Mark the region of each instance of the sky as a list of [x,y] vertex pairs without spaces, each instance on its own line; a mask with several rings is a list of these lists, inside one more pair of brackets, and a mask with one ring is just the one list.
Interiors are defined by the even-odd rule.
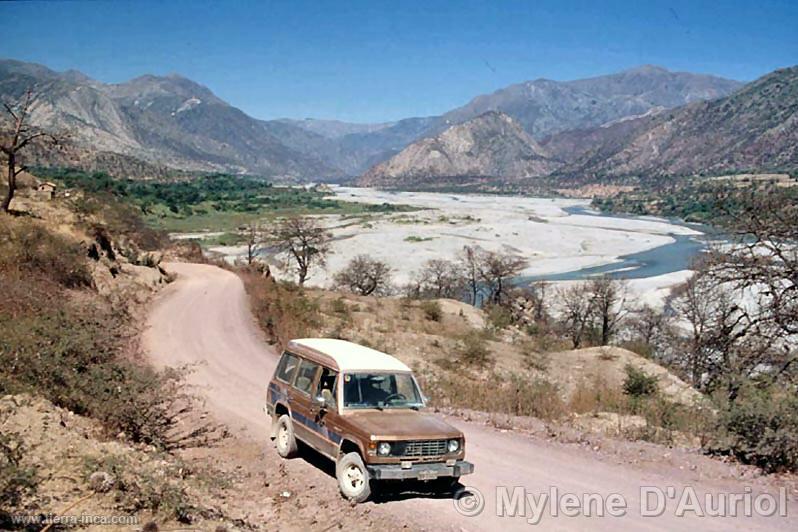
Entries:
[[523,81],[540,78],[567,80],[612,73],[644,64],[656,64],[672,70],[699,72],[748,81],[780,67],[798,65],[798,1],[606,1],[528,0],[456,1],[424,0],[206,2],[196,0],[188,2],[0,2],[0,57],[40,63],[59,71],[75,69],[103,82],[121,82],[140,75],[178,73],[207,86],[221,98],[257,118],[320,118],[359,122],[377,122],[439,114],[469,101],[472,97]]

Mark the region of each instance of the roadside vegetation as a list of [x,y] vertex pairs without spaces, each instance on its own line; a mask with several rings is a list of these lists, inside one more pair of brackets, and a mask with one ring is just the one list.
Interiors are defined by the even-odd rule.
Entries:
[[[98,428],[93,437],[146,448],[166,456],[178,449],[209,444],[224,435],[222,428],[202,420],[198,402],[182,385],[186,369],[158,371],[143,362],[137,349],[138,330],[133,314],[149,286],[169,280],[158,268],[158,256],[142,248],[154,249],[164,238],[144,225],[126,204],[108,205],[92,194],[66,200],[40,202],[23,190],[12,203],[13,214],[0,214],[0,354],[0,395],[4,401],[0,416],[0,528],[14,528],[2,511],[55,511],[47,494],[39,498],[39,487],[50,482],[50,472],[42,464],[33,468],[30,456],[39,452],[28,443],[33,433],[10,428],[9,423],[32,402],[40,401],[39,412],[60,407],[78,417],[86,417]],[[146,509],[168,519],[179,519],[182,506],[169,503],[174,485],[156,478],[147,487]],[[71,489],[92,489],[87,479],[80,477]],[[134,485],[125,487],[123,496],[136,497]],[[128,476],[135,474],[133,469],[123,472]]]

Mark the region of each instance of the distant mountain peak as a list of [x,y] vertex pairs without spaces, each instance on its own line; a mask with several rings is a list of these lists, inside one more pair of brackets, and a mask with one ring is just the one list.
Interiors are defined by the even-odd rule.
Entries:
[[476,179],[490,178],[508,180],[544,175],[553,169],[553,164],[546,156],[544,151],[511,116],[499,111],[489,110],[463,123],[450,126],[438,135],[414,142],[390,159],[373,167],[358,180],[358,184],[366,186],[404,186],[449,181],[466,182]]

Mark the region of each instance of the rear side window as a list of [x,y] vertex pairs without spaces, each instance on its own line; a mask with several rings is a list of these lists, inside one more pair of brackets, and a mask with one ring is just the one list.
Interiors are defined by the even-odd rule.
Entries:
[[276,378],[281,381],[288,383],[292,382],[297,369],[299,360],[297,356],[288,353],[284,353],[281,359],[276,372]]
[[319,367],[318,365],[307,360],[302,360],[298,372],[294,386],[300,391],[309,394],[311,390],[316,373]]

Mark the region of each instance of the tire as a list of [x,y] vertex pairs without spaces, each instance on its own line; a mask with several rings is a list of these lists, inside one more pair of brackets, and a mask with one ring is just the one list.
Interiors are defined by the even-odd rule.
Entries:
[[436,491],[442,493],[453,493],[458,486],[459,485],[460,477],[443,477],[435,480],[433,486]]
[[341,494],[347,499],[359,503],[365,502],[371,496],[370,475],[360,455],[356,452],[351,452],[340,457],[336,465],[336,474]]
[[288,415],[284,414],[277,419],[277,429],[275,441],[276,448],[279,455],[284,458],[291,458],[297,455],[298,450],[297,441],[293,429],[291,418]]

